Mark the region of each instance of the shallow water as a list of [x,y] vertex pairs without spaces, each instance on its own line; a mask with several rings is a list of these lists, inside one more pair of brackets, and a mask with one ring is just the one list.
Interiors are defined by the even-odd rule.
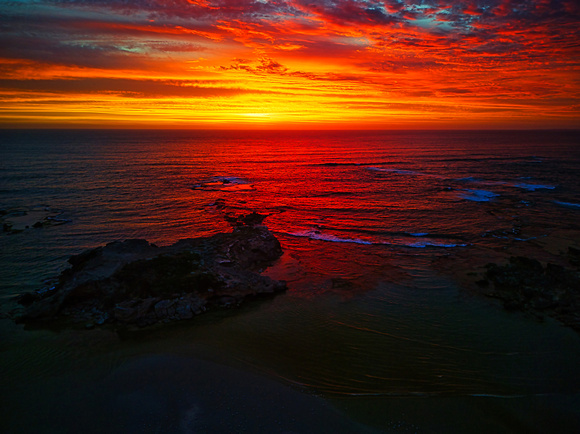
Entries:
[[452,278],[437,271],[434,261],[479,249],[499,250],[517,245],[520,250],[557,230],[577,231],[580,196],[578,132],[339,132],[1,131],[0,209],[48,207],[69,223],[0,236],[0,299],[4,310],[14,307],[12,296],[42,286],[42,280],[60,273],[70,255],[117,239],[142,238],[161,244],[228,230],[223,213],[253,210],[270,214],[266,222],[283,244],[285,256],[265,273],[288,281],[288,293],[234,310],[212,312],[188,322],[140,331],[28,329],[0,319],[3,424],[12,432],[74,432],[81,427],[88,432],[272,432],[542,432],[550,428],[572,433],[579,427],[580,337],[554,320],[537,321],[522,314],[504,312],[493,302],[467,294]]

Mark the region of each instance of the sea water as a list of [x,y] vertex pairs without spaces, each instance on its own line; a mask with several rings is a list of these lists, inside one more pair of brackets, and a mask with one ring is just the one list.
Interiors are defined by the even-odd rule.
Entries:
[[17,213],[45,210],[57,216],[57,224],[0,235],[0,299],[4,312],[14,308],[15,295],[42,287],[44,281],[66,268],[68,256],[116,240],[141,237],[160,245],[230,230],[223,216],[254,211],[269,215],[265,222],[283,244],[284,256],[265,273],[288,282],[287,293],[237,309],[213,312],[185,322],[143,331],[33,329],[0,319],[0,358],[3,423],[9,432],[103,432],[504,432],[532,432],[557,427],[563,432],[579,428],[580,337],[550,318],[540,322],[523,314],[506,312],[493,302],[470,293],[435,264],[477,251],[535,248],[542,239],[563,232],[578,242],[580,198],[580,134],[568,131],[365,131],[106,131],[0,131],[0,206],[5,219]]

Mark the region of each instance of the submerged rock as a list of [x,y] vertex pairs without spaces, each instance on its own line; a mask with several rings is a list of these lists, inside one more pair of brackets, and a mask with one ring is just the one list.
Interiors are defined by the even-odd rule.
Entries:
[[68,262],[73,266],[61,273],[56,284],[44,290],[22,295],[18,300],[25,308],[17,319],[21,321],[55,320],[61,318],[69,318],[77,322],[84,322],[92,326],[107,323],[134,324],[141,326],[150,325],[160,321],[166,322],[191,318],[215,306],[236,306],[246,298],[283,291],[286,287],[285,282],[273,280],[258,273],[281,256],[282,250],[279,242],[264,225],[247,225],[234,228],[233,233],[224,233],[205,238],[185,239],[166,247],[158,247],[142,239],[113,242],[71,257]]
[[58,211],[46,206],[39,207],[23,207],[6,210],[0,210],[0,223],[2,227],[2,232],[13,234],[19,233],[29,229],[37,229],[52,226],[62,225],[71,221],[61,217],[63,211]]
[[257,212],[253,212],[246,215],[236,216],[226,215],[225,218],[228,223],[233,227],[248,225],[252,226],[253,225],[261,225],[264,219],[269,216],[256,213]]
[[477,283],[481,286],[488,288],[485,293],[489,296],[503,300],[505,309],[512,310],[518,310],[539,315],[545,314],[557,318],[565,324],[580,332],[580,274],[576,271],[568,269],[562,266],[549,263],[544,267],[538,260],[521,256],[510,258],[508,264],[498,265],[493,263],[487,264],[485,278]]

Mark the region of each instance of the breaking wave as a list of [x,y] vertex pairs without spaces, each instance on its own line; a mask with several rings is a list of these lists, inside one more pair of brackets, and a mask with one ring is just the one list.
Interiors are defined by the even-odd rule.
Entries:
[[499,196],[499,194],[487,190],[473,189],[465,189],[459,191],[458,196],[463,199],[471,201],[480,202],[488,202]]
[[511,185],[511,186],[527,190],[528,191],[535,191],[541,189],[553,189],[557,188],[555,186],[539,184],[518,183],[516,183]]
[[559,201],[555,201],[553,202],[561,206],[563,206],[569,208],[580,209],[580,204],[576,203],[567,202]]
[[217,176],[193,185],[191,188],[193,190],[216,191],[235,192],[252,191],[256,189],[245,179],[237,177]]
[[419,241],[412,238],[429,236],[429,233],[409,233],[408,240],[403,237],[393,237],[389,239],[379,239],[371,240],[352,237],[354,238],[339,237],[335,235],[323,233],[317,229],[311,229],[287,233],[289,235],[299,237],[306,237],[314,240],[318,240],[330,242],[345,243],[351,243],[367,245],[384,245],[396,247],[423,248],[430,247],[443,248],[464,247],[469,244],[463,243],[455,243],[438,241],[432,238],[426,238]]
[[351,243],[370,245],[373,244],[372,242],[356,238],[343,238],[328,234],[323,234],[319,231],[315,230],[308,230],[304,231],[299,231],[288,234],[297,237],[305,237],[316,240],[328,241],[332,242]]

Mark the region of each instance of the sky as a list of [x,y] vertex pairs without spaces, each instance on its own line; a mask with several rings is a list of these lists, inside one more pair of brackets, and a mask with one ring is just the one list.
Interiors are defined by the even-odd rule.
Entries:
[[273,128],[425,129],[440,128],[479,129],[580,128],[580,2],[576,0],[332,0],[16,0],[0,0],[0,128],[22,127],[125,128]]

